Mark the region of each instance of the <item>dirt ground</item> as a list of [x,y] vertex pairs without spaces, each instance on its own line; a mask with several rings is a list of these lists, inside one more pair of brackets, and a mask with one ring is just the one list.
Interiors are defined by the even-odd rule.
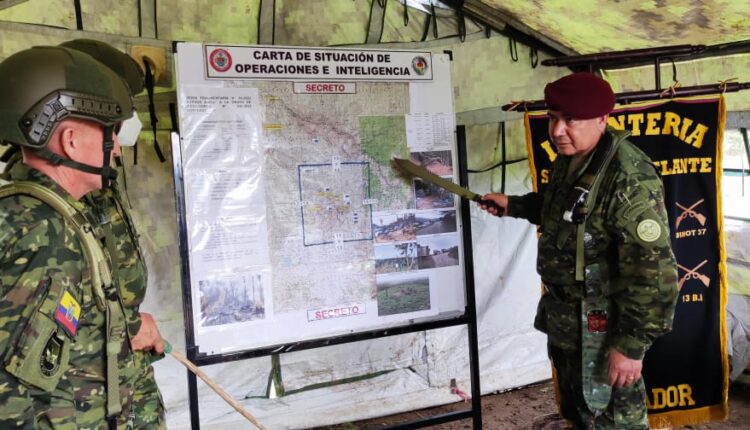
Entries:
[[[482,408],[483,428],[487,430],[548,430],[564,428],[558,416],[551,381],[541,384],[494,395],[482,396]],[[682,429],[709,430],[737,430],[750,429],[750,375],[744,375],[730,386],[729,399],[729,418],[724,421],[684,427]],[[318,430],[373,430],[467,408],[463,402],[449,405],[363,421],[319,428]],[[463,430],[472,428],[471,419],[466,419],[430,427],[434,430]]]

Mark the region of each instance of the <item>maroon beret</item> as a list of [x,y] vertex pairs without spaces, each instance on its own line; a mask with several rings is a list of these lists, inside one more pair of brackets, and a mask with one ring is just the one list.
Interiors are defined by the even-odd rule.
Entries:
[[589,119],[609,114],[613,109],[615,102],[615,96],[608,82],[594,74],[586,72],[581,72],[568,75],[546,85],[544,92],[548,109],[558,111],[577,119]]

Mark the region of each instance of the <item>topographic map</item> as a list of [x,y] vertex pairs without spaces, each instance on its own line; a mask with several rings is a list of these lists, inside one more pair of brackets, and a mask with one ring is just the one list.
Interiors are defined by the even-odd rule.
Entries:
[[409,183],[395,175],[389,162],[394,157],[408,158],[405,118],[409,108],[408,83],[356,83],[356,94],[296,94],[288,83],[265,82],[259,85],[264,112],[265,172],[268,215],[268,237],[273,274],[273,308],[278,313],[364,302],[375,297],[375,265],[373,259],[373,212],[414,208],[414,195]]

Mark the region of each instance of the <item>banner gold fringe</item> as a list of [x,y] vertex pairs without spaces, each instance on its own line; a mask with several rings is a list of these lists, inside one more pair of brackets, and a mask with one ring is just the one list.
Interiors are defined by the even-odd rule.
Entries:
[[530,124],[529,119],[529,113],[527,110],[524,114],[524,119],[526,142],[528,157],[528,162],[531,174],[533,190],[534,192],[538,192],[539,188],[537,182],[537,173],[535,165],[533,146]]
[[724,96],[720,94],[719,98],[719,117],[717,135],[716,171],[717,203],[717,224],[720,249],[719,254],[720,292],[720,307],[719,311],[720,325],[720,341],[722,364],[723,379],[722,404],[724,411],[724,416],[720,419],[725,419],[728,414],[729,368],[729,361],[727,347],[727,340],[728,338],[726,320],[726,309],[728,289],[727,272],[727,267],[726,263],[727,255],[724,231],[723,218],[722,184],[723,164],[723,150],[724,132],[726,120],[726,108]]
[[676,428],[680,428],[684,426],[726,419],[728,411],[727,404],[722,405],[714,405],[706,407],[682,411],[672,411],[648,416],[650,428],[653,430],[670,430]]

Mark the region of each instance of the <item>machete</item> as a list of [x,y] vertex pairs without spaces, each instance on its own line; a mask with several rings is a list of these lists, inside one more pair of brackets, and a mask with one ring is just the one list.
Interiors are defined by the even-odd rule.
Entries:
[[475,193],[468,189],[460,186],[431,172],[427,169],[421,166],[416,164],[409,160],[397,158],[393,158],[393,163],[398,170],[413,177],[416,176],[463,198],[476,202],[481,205],[497,209],[497,216],[502,216],[505,211],[492,200],[482,199],[480,195]]

